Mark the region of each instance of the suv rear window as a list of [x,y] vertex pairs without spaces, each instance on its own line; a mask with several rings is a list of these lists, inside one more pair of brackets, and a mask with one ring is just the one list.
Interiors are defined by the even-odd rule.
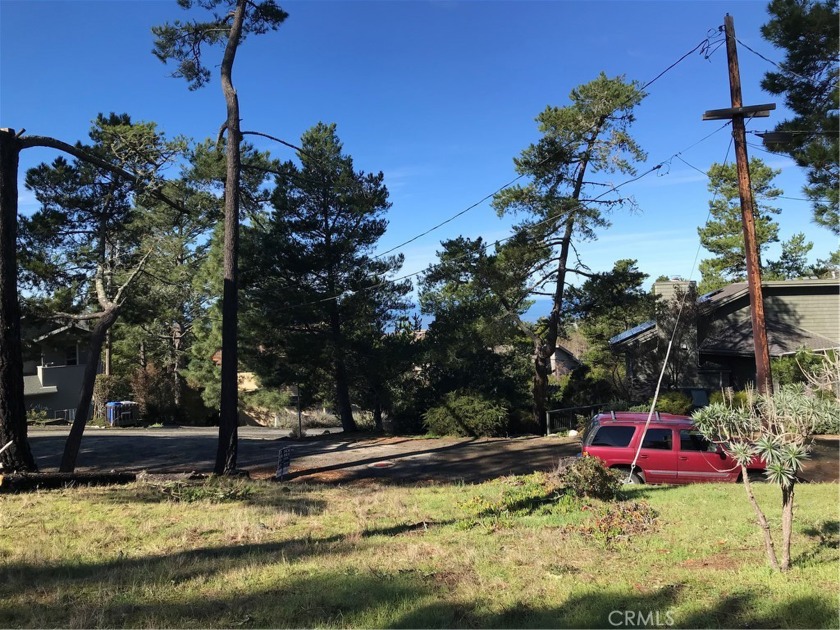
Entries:
[[693,451],[716,452],[716,445],[707,440],[699,431],[693,430],[681,430],[680,435],[680,449],[684,451]]
[[648,429],[643,440],[642,448],[647,449],[671,450],[673,445],[672,434],[672,429]]
[[635,432],[636,427],[632,426],[601,426],[598,430],[591,443],[591,446],[622,447],[628,446]]

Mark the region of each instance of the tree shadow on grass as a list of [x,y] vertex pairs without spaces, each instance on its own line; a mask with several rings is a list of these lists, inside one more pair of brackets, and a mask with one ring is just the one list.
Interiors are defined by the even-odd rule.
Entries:
[[[526,628],[629,628],[654,627],[703,628],[757,627],[764,628],[803,628],[836,627],[837,613],[832,601],[816,597],[802,597],[774,605],[768,612],[757,612],[756,607],[757,594],[750,590],[724,597],[713,606],[692,607],[689,589],[675,585],[650,593],[631,595],[626,593],[605,591],[573,596],[561,605],[540,607],[519,604],[497,613],[482,612],[477,606],[456,606],[451,602],[441,601],[415,609],[392,623],[393,628],[431,627],[429,620],[441,620],[443,624],[435,627]],[[681,612],[675,607],[687,604],[696,612]]]
[[832,562],[837,563],[837,553],[830,553],[840,547],[840,521],[834,520],[826,520],[816,526],[804,528],[802,533],[812,539],[816,539],[817,544],[806,551],[793,561],[795,565],[802,566]]
[[[362,566],[318,567],[310,562],[321,557],[336,557],[359,548],[360,537],[342,536],[196,549],[163,556],[118,559],[99,563],[47,567],[21,563],[0,568],[0,627],[285,627],[502,628],[719,627],[837,627],[836,602],[815,596],[801,597],[772,604],[767,595],[746,589],[729,595],[714,604],[693,601],[694,592],[680,583],[644,593],[605,589],[579,594],[580,583],[569,585],[579,592],[564,601],[546,601],[543,607],[519,600],[514,593],[512,603],[500,611],[494,592],[486,591],[467,599],[452,590],[451,576],[419,568],[388,570]],[[412,534],[418,530],[415,524],[367,530],[364,536]],[[220,596],[218,579],[237,584]]]

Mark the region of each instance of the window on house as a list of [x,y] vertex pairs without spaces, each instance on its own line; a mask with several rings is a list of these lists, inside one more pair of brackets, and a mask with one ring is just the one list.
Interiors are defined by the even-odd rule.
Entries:
[[77,365],[77,350],[75,346],[66,349],[66,357],[65,364],[69,366],[70,365]]

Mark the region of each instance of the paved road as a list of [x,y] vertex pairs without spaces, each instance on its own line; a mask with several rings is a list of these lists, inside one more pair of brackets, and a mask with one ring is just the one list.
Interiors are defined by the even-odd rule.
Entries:
[[[511,439],[482,439],[460,438],[419,439],[397,437],[345,436],[338,432],[296,440],[288,439],[288,431],[255,427],[239,427],[238,466],[256,477],[268,477],[274,474],[280,449],[287,446],[293,450],[289,478],[334,482],[344,482],[362,478],[381,477],[404,482],[424,480],[478,481],[508,474],[524,474],[538,470],[551,470],[560,458],[578,453],[578,443],[572,439],[527,437]],[[210,472],[214,464],[217,442],[217,428],[173,427],[152,429],[109,428],[105,429],[87,428],[83,438],[77,465],[79,471],[109,470],[146,471],[151,473]],[[40,469],[45,471],[57,468],[67,433],[67,428],[30,430],[30,442]]]
[[[274,476],[280,448],[290,447],[292,459],[288,479],[337,483],[380,477],[398,483],[424,481],[477,482],[500,476],[552,470],[560,459],[579,453],[579,442],[572,438],[530,436],[508,439],[378,437],[361,435],[347,436],[336,430],[327,435],[310,436],[299,440],[290,440],[288,430],[253,427],[239,427],[238,467],[248,471],[255,479]],[[217,428],[172,427],[151,429],[111,428],[104,429],[88,428],[83,438],[77,465],[79,471],[145,471],[153,473],[211,472],[214,464],[218,432]],[[805,466],[803,477],[815,481],[837,481],[840,476],[840,440],[835,436],[818,438],[811,459]],[[68,430],[63,428],[29,430],[30,442],[40,469],[44,471],[57,469]]]
[[[108,428],[86,427],[77,462],[78,470],[143,470],[159,472],[210,471],[215,460],[218,437],[218,427],[184,427],[174,426],[158,428]],[[239,427],[239,462],[241,467],[247,469],[276,462],[280,439],[288,443],[289,430],[258,427]],[[69,427],[28,430],[30,443],[40,469],[47,470],[58,467]],[[340,429],[332,429],[332,433],[340,433]]]

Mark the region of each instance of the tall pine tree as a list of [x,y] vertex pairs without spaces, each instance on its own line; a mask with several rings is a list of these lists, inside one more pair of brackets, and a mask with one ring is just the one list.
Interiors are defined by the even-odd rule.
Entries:
[[355,171],[352,158],[344,153],[334,125],[320,123],[302,135],[299,166],[289,160],[280,166],[272,199],[273,212],[263,226],[257,221],[247,237],[246,295],[249,323],[247,327],[265,382],[271,382],[280,368],[296,374],[324,371],[329,374],[334,402],[345,432],[357,429],[351,406],[351,387],[354,376],[349,370],[359,339],[381,335],[382,310],[401,310],[403,297],[410,289],[410,284],[391,281],[387,278],[401,267],[402,256],[374,258],[372,250],[388,226],[384,215],[390,206],[382,172],[375,174]]

